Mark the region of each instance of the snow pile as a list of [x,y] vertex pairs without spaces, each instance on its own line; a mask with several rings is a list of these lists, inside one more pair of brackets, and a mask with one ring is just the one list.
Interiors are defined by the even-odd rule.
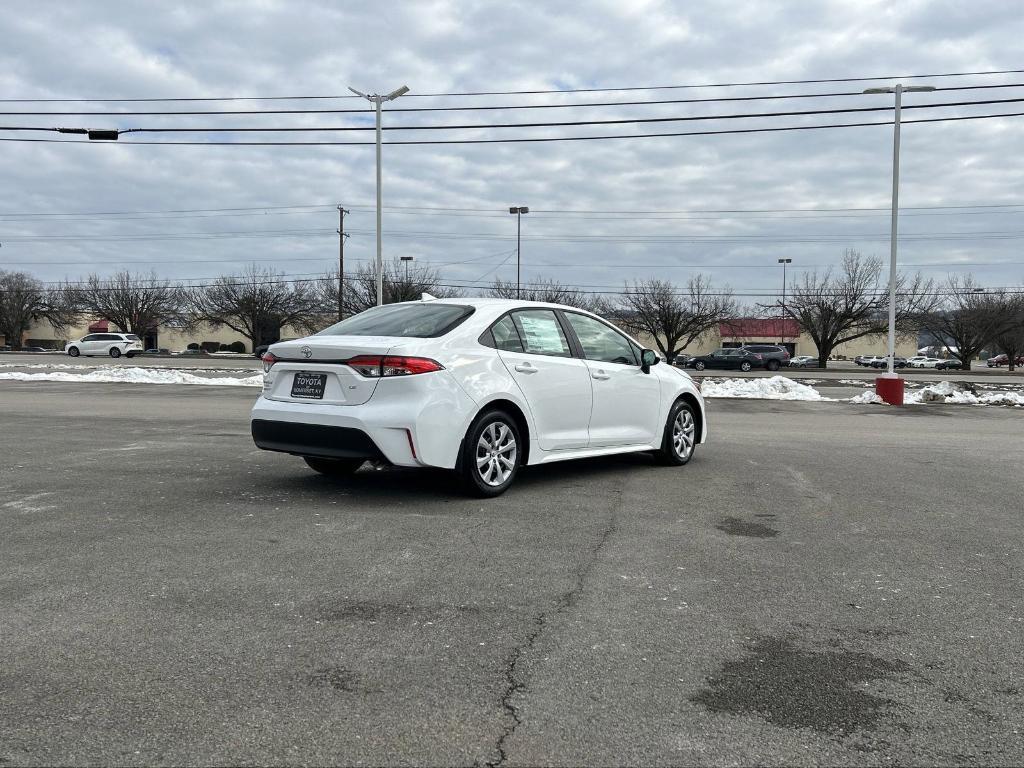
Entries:
[[883,404],[884,402],[882,398],[874,391],[865,391],[859,395],[849,398],[848,402],[859,404]]
[[1024,393],[1011,391],[989,391],[978,394],[963,386],[949,381],[944,381],[937,384],[926,386],[917,392],[911,393],[905,397],[905,403],[915,403],[938,402],[958,404],[1004,406],[1024,407]]
[[782,376],[775,376],[770,378],[728,379],[718,381],[705,379],[701,384],[701,392],[705,398],[738,398],[811,401],[826,401],[831,399],[824,397],[815,389]]
[[236,377],[201,377],[179,369],[161,369],[133,367],[108,368],[83,374],[76,374],[59,372],[43,373],[26,373],[20,372],[0,373],[0,380],[69,382],[74,383],[122,383],[145,384],[182,384],[216,386],[233,386],[262,387],[264,377],[260,374],[240,378]]

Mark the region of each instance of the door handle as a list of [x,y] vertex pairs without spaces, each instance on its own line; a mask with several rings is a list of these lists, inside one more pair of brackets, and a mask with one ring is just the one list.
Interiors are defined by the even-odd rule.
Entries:
[[602,370],[592,372],[592,378],[599,380],[606,380],[610,379],[610,375]]
[[536,373],[538,369],[528,362],[518,364],[514,367],[516,371],[529,374]]

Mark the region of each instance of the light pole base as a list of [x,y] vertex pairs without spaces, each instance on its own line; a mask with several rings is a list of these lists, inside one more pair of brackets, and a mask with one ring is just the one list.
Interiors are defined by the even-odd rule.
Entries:
[[877,377],[875,381],[875,390],[877,395],[887,404],[900,406],[904,405],[904,380],[896,374],[890,374],[886,373]]

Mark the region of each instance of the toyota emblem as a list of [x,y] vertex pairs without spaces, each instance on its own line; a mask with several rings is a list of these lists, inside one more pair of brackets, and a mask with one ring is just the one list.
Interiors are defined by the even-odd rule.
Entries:
[[301,348],[301,352],[304,357],[308,359],[312,357],[312,349],[308,346],[304,346]]

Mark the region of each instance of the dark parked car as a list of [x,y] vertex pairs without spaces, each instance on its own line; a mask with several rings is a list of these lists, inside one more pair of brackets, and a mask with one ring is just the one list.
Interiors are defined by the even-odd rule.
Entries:
[[[987,367],[1000,367],[1008,364],[1009,359],[1007,354],[1003,353],[986,360]],[[1020,366],[1024,365],[1024,355],[1018,355],[1015,359],[1015,366]]]
[[673,360],[673,364],[680,367],[686,367],[688,361],[694,357],[689,354],[682,353],[675,356]]
[[941,361],[935,365],[936,370],[958,370],[965,369],[969,370],[969,365],[965,368],[961,360],[954,358],[950,358]]
[[[870,367],[880,369],[888,367],[888,356],[880,358],[875,358],[869,363]],[[903,368],[907,366],[907,359],[898,356],[894,358],[894,368]]]
[[686,363],[686,367],[691,367],[699,371],[707,369],[737,369],[745,372],[755,368],[764,368],[766,364],[764,356],[760,353],[753,352],[745,348],[723,348],[709,354],[692,358]]
[[742,348],[754,353],[761,354],[765,362],[765,366],[768,370],[773,371],[778,370],[781,366],[789,366],[791,357],[789,352],[785,347],[778,345],[756,344],[750,344],[742,346]]

